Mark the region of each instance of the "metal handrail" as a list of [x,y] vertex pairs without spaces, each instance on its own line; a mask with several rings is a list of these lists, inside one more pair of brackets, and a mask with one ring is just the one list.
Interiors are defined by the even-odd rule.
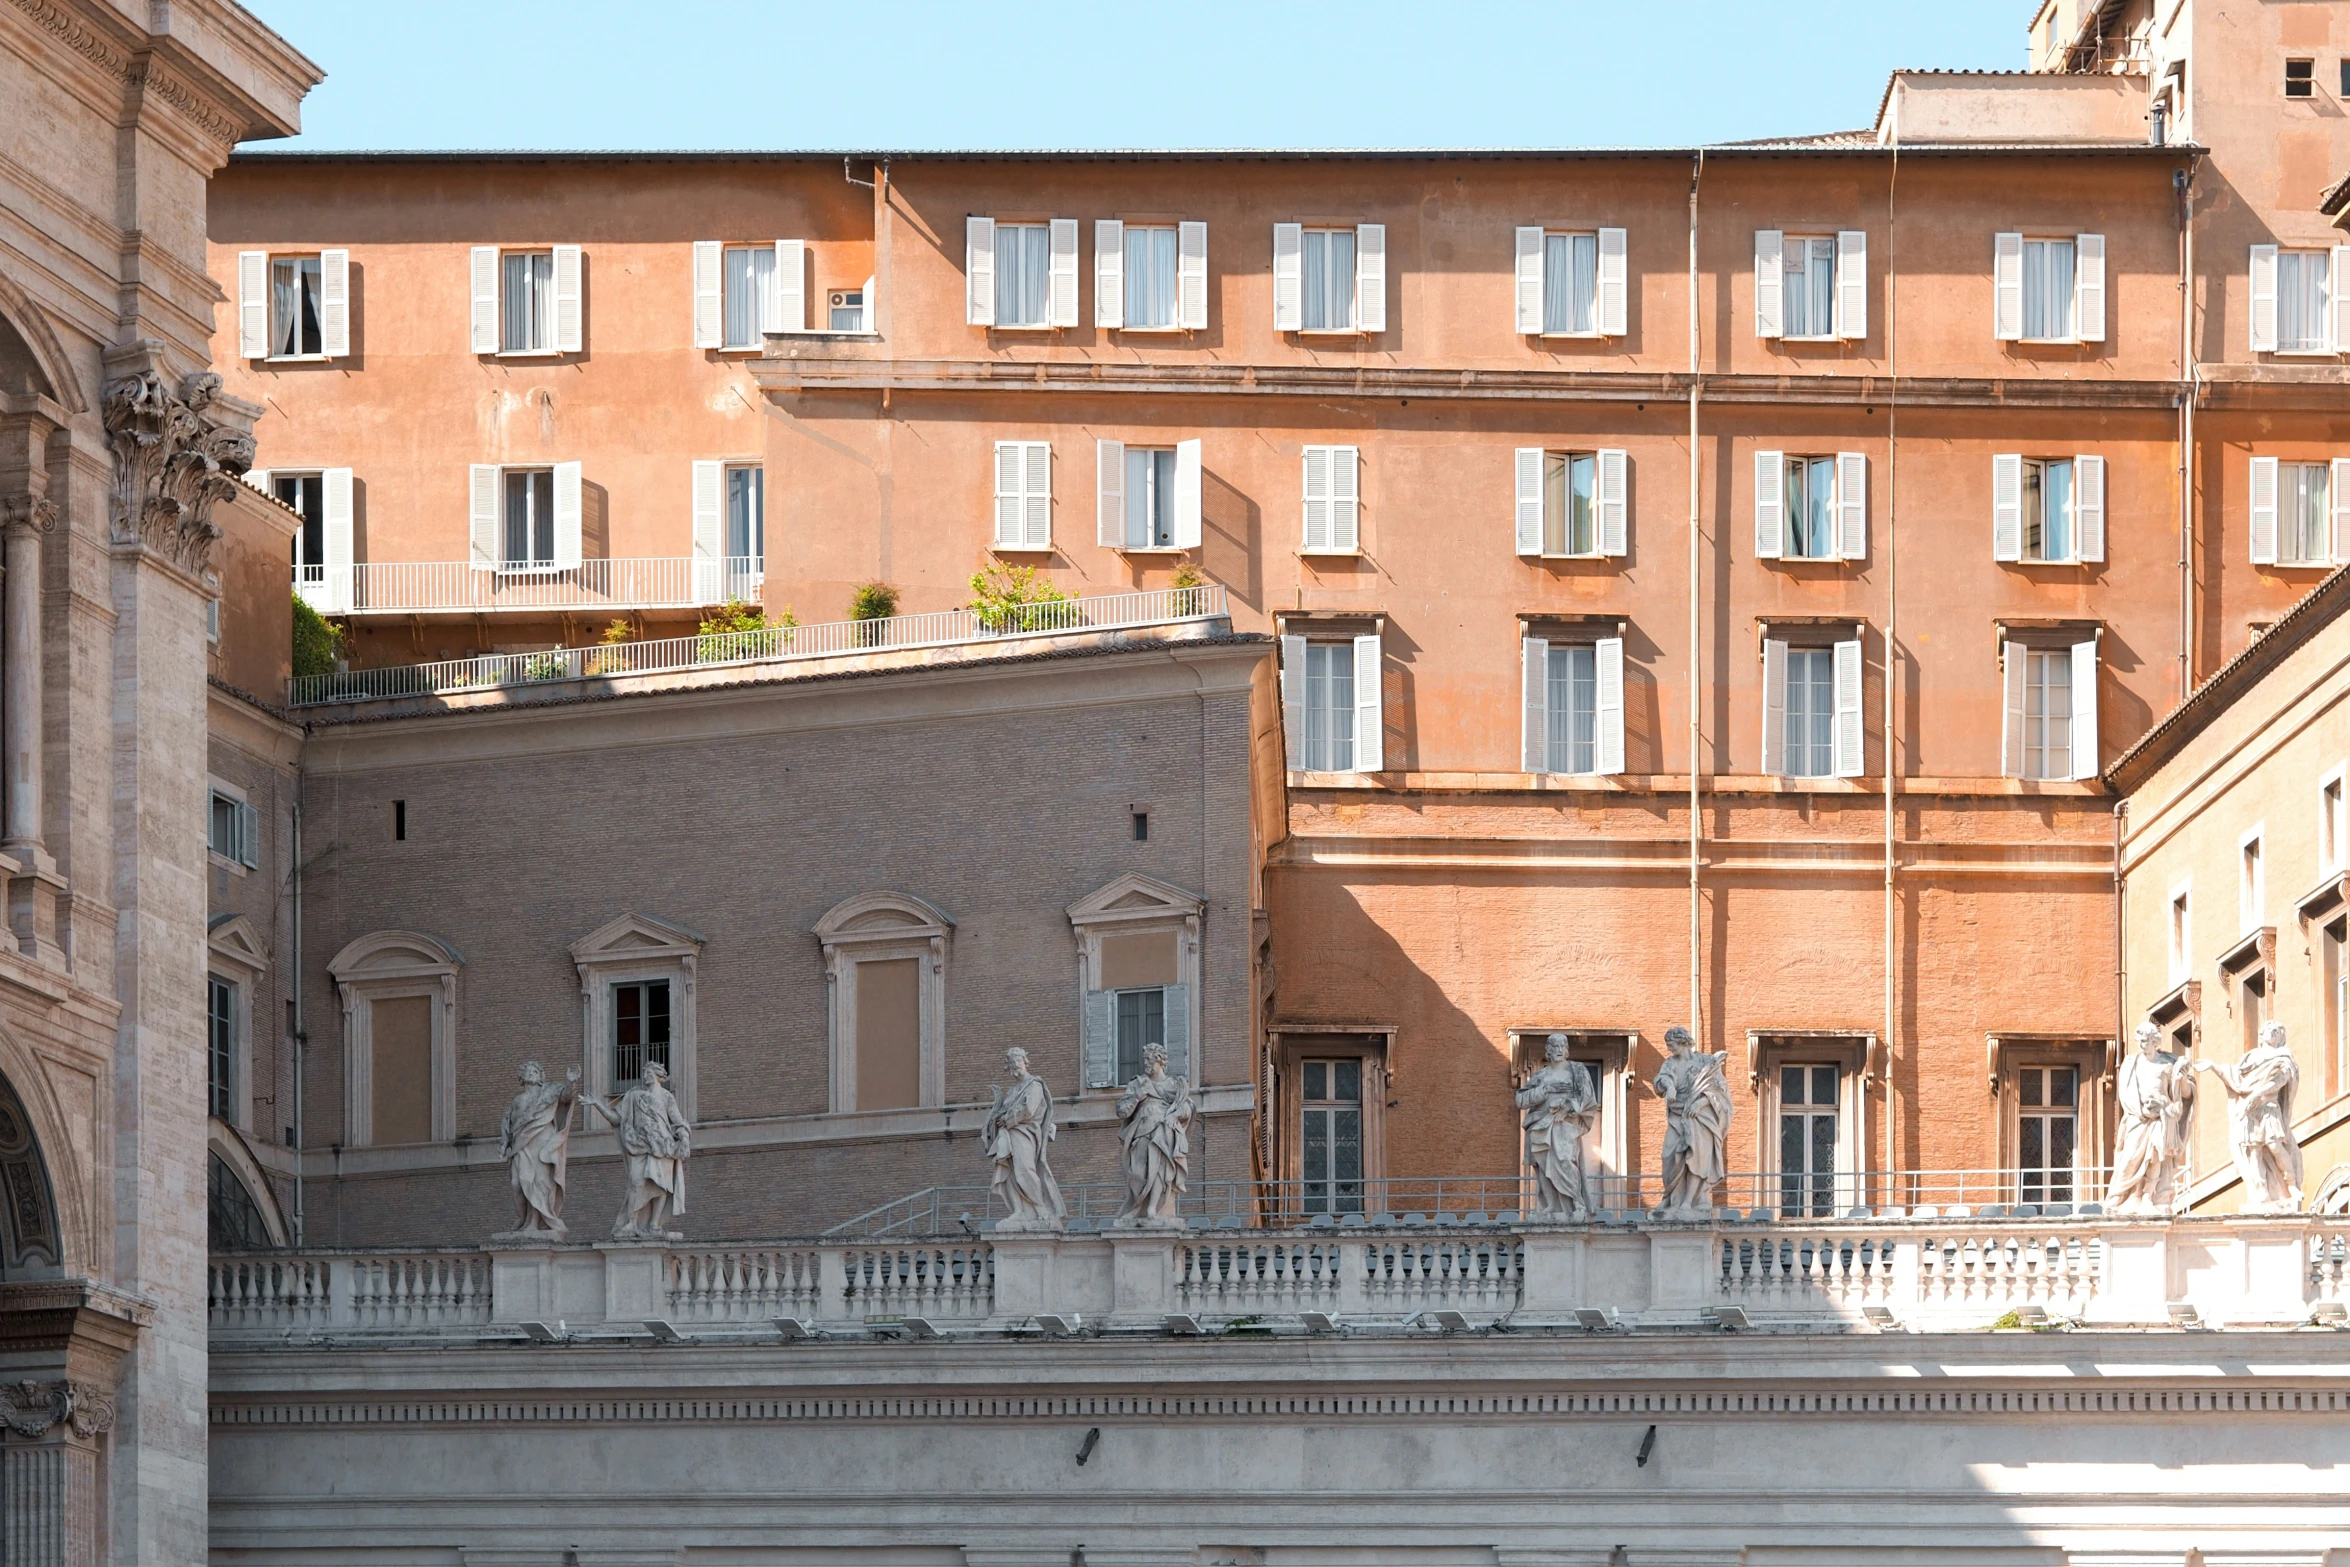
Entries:
[[557,609],[618,611],[694,607],[759,598],[764,575],[762,557],[589,558],[569,563],[377,562],[292,566],[293,591],[321,613],[360,615],[388,613],[514,613]]

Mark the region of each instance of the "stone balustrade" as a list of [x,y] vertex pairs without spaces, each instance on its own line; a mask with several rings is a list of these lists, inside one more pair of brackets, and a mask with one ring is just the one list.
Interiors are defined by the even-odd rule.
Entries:
[[1415,1328],[1707,1329],[1744,1322],[1762,1328],[1967,1330],[2041,1318],[2090,1326],[2289,1326],[2341,1317],[2350,1220],[2301,1215],[2252,1218],[1960,1218],[1399,1226],[1352,1229],[1121,1231],[1075,1235],[979,1235],[961,1239],[584,1243],[461,1251],[324,1251],[215,1257],[209,1278],[211,1334],[222,1345],[317,1338],[726,1334],[884,1335],[1123,1329],[1334,1331]]

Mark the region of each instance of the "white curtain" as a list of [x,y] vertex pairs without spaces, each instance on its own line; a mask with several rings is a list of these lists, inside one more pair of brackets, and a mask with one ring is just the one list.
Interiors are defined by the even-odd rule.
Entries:
[[1124,322],[1127,327],[1165,328],[1175,325],[1177,274],[1177,231],[1170,227],[1126,227],[1124,243]]
[[1351,230],[1308,230],[1302,235],[1303,287],[1302,323],[1305,330],[1346,330],[1354,325],[1355,237]]
[[2329,255],[2322,251],[2297,252],[2283,251],[2278,258],[2279,325],[2278,348],[2283,351],[2320,351],[2327,343],[2325,315],[2328,289]]
[[1049,226],[1040,224],[996,225],[994,261],[997,285],[996,325],[1035,327],[1049,324],[1050,250]]
[[549,252],[517,252],[503,255],[502,326],[501,347],[508,351],[538,351],[553,346],[554,282],[553,255]]
[[775,252],[772,246],[729,248],[724,254],[724,334],[727,347],[757,347],[765,325],[766,304],[775,273]]
[[1579,333],[1593,331],[1597,283],[1598,247],[1597,234],[1551,234],[1545,236],[1544,279],[1544,331],[1555,333]]

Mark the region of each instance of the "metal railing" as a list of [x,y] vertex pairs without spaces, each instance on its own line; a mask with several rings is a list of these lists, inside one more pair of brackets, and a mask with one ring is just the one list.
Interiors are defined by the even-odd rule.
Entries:
[[491,566],[465,562],[373,562],[292,568],[294,591],[323,614],[437,613],[509,613],[559,609],[614,610],[686,608],[738,600],[757,601],[763,580],[763,558],[757,557],[589,559],[563,566],[511,564]]
[[928,648],[1037,635],[1118,630],[1224,617],[1227,591],[1219,583],[1197,586],[1008,606],[960,609],[890,617],[509,654],[290,678],[287,705],[298,707],[399,698],[429,697],[562,681],[642,675],[724,665],[764,663],[880,651]]

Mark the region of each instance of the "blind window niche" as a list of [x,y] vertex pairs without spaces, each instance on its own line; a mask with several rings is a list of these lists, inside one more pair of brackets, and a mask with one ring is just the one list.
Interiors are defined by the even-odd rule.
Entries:
[[372,1120],[370,1143],[378,1145],[432,1141],[432,1039],[434,999],[426,996],[379,997],[370,1001]]
[[921,1103],[920,1078],[919,958],[863,959],[852,966],[856,991],[856,1061],[857,1109],[910,1108]]

